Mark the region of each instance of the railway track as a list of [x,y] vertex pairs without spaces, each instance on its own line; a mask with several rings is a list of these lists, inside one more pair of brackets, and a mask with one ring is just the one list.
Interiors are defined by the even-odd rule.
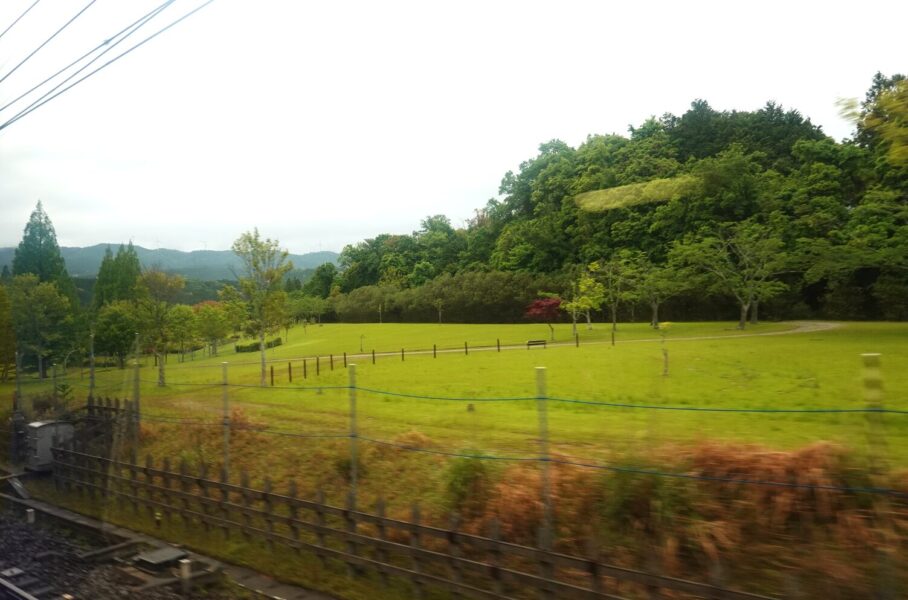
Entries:
[[32,590],[34,594],[21,586],[33,587],[41,584],[41,582],[33,578],[27,577],[24,572],[18,569],[9,569],[2,572],[7,577],[0,577],[0,599],[5,600],[42,600],[48,597],[46,594],[53,592],[53,588],[49,586],[43,586]]
[[[21,500],[0,493],[0,600],[59,600],[67,598],[99,600],[129,598],[139,600],[173,600],[198,597],[211,598],[209,591],[199,590],[202,585],[220,581],[221,564],[170,545],[157,543],[123,532],[99,531],[76,521],[67,521],[44,511],[38,514]],[[232,593],[217,594],[213,597],[233,598]]]

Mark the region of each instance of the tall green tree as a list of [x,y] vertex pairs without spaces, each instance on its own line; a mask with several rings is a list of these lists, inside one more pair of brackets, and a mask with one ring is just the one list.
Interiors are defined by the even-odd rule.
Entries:
[[13,275],[34,274],[40,282],[51,282],[56,284],[61,294],[68,298],[74,311],[78,306],[76,289],[67,271],[58,245],[54,227],[39,200],[24,229],[23,237],[16,249],[13,260]]
[[219,342],[228,336],[231,330],[230,318],[224,304],[219,302],[208,301],[197,304],[193,308],[196,315],[196,323],[199,336],[208,343],[212,356],[217,356]]
[[136,335],[140,328],[139,316],[135,304],[130,302],[120,300],[107,303],[99,309],[95,325],[95,351],[116,358],[119,368],[124,368],[127,356],[134,351]]
[[607,260],[594,262],[590,266],[590,271],[603,285],[604,302],[610,309],[612,324],[612,331],[617,331],[617,314],[619,306],[623,303],[635,300],[640,273],[639,267],[640,253],[629,250],[620,250]]
[[16,340],[12,316],[12,308],[7,289],[5,285],[0,285],[0,382],[6,382],[11,369],[15,364]]
[[788,268],[790,260],[780,236],[765,226],[754,222],[744,222],[732,226],[728,232],[685,243],[677,243],[672,250],[672,257],[675,262],[691,266],[709,277],[714,291],[731,295],[737,300],[740,310],[738,329],[745,329],[749,310],[757,303],[770,299],[783,291],[787,286],[775,278]]
[[158,269],[149,269],[139,277],[139,299],[136,304],[139,319],[142,344],[151,348],[155,356],[158,367],[158,386],[166,386],[165,366],[168,344],[171,338],[169,315],[178,295],[185,285],[185,281],[181,276],[168,274]]
[[185,354],[187,345],[191,345],[198,336],[196,315],[191,307],[183,304],[178,304],[170,308],[167,317],[167,326],[169,334],[169,338],[176,344],[179,349],[180,355],[180,362],[185,361]]
[[21,348],[35,356],[40,378],[46,377],[47,359],[55,356],[59,356],[67,338],[72,321],[71,306],[67,298],[61,294],[55,282],[41,282],[37,275],[30,273],[14,277],[10,292],[12,308],[12,319],[16,337]]
[[569,300],[562,302],[560,308],[568,313],[572,319],[572,334],[577,335],[577,319],[582,315],[586,317],[588,330],[592,330],[591,311],[599,309],[605,299],[605,287],[593,277],[589,270],[584,269],[576,280],[572,283],[570,296]]
[[261,385],[266,386],[266,358],[265,337],[267,333],[280,327],[283,321],[284,313],[281,302],[277,299],[285,297],[280,285],[285,274],[294,267],[287,259],[288,252],[281,249],[277,241],[267,238],[263,239],[256,228],[251,232],[244,233],[232,244],[232,250],[241,260],[241,270],[239,274],[238,289],[247,306],[248,323],[257,336],[259,342],[261,363]]
[[338,275],[337,267],[332,263],[325,263],[316,268],[312,277],[303,285],[302,290],[307,296],[318,296],[322,298],[327,298],[330,294],[332,288]]
[[651,310],[651,326],[655,329],[659,329],[659,309],[664,302],[674,297],[693,289],[697,284],[695,280],[695,273],[681,265],[677,264],[658,265],[654,264],[646,257],[642,257],[638,263],[639,273],[636,283],[637,298],[648,304]]
[[105,305],[115,300],[115,284],[114,280],[115,276],[114,256],[109,244],[105,250],[93,288],[92,308],[96,311]]

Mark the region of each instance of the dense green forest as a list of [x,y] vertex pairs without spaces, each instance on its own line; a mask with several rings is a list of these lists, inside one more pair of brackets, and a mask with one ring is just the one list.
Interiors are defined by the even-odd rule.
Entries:
[[[721,262],[727,248],[732,268],[746,262],[749,249],[772,253],[763,263],[765,280],[756,283],[752,301],[764,300],[760,313],[778,318],[904,319],[908,313],[908,210],[908,164],[892,150],[905,142],[904,77],[876,75],[864,101],[856,107],[854,139],[836,143],[802,115],[771,102],[755,112],[721,112],[699,99],[681,116],[667,114],[631,128],[628,136],[592,135],[576,149],[557,139],[541,144],[538,154],[503,176],[498,199],[491,199],[463,229],[454,229],[444,216],[428,217],[413,235],[384,234],[344,248],[336,284],[338,317],[344,320],[375,320],[380,303],[386,319],[421,320],[437,317],[436,304],[448,305],[447,319],[462,321],[520,320],[525,303],[543,289],[569,298],[580,274],[593,262],[610,263],[629,276],[628,289],[653,268],[668,267],[680,278],[705,275],[698,285],[673,293],[663,309],[674,319],[738,317],[735,293],[704,261]],[[640,317],[647,298],[628,290],[619,305],[623,318]],[[747,236],[766,243],[758,250],[744,243]],[[902,104],[893,107],[882,101],[900,93]],[[505,309],[500,296],[510,294],[516,299]],[[894,136],[884,127],[902,119]],[[586,194],[594,190],[609,190],[614,193]]]
[[321,320],[366,321],[511,322],[527,318],[586,320],[648,320],[657,328],[660,320],[737,319],[741,328],[758,318],[906,319],[908,310],[908,82],[903,76],[876,74],[863,101],[842,105],[855,124],[855,137],[837,143],[801,114],[770,102],[754,112],[718,111],[699,99],[681,116],[666,114],[630,128],[629,135],[592,135],[576,149],[557,139],[541,144],[538,154],[503,176],[498,199],[490,199],[463,228],[454,228],[444,215],[429,216],[413,234],[384,234],[343,248],[338,263],[326,262],[310,271],[297,270],[276,241],[247,232],[233,245],[234,261],[246,274],[231,282],[197,282],[160,268],[144,268],[133,244],[105,250],[95,281],[70,278],[50,220],[39,203],[0,282],[0,379],[8,376],[18,347],[24,359],[44,373],[47,362],[84,357],[93,339],[96,351],[120,360],[137,349],[159,355],[207,345],[213,353],[224,340],[250,334],[261,341],[296,322]]

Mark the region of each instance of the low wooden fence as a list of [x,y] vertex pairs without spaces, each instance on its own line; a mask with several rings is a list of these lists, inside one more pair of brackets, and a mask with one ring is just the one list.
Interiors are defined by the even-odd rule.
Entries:
[[324,563],[345,569],[352,576],[362,576],[370,569],[386,584],[391,577],[408,581],[417,599],[430,589],[447,590],[454,598],[499,598],[618,599],[620,593],[659,599],[661,591],[672,591],[671,598],[688,597],[722,600],[770,600],[766,597],[609,565],[592,558],[573,556],[501,541],[495,522],[488,537],[459,532],[456,519],[446,529],[422,523],[418,506],[414,506],[409,520],[389,519],[381,502],[372,513],[326,503],[320,491],[313,500],[301,498],[295,482],[290,481],[285,494],[278,493],[267,478],[259,490],[250,486],[248,474],[242,473],[239,484],[229,482],[226,472],[212,478],[204,465],[193,474],[184,460],[175,470],[166,458],[159,467],[150,456],[140,465],[134,455],[126,462],[65,448],[54,448],[54,482],[61,489],[131,506],[136,515],[154,519],[181,519],[184,526],[222,532],[225,537],[240,535],[247,539],[312,553]]

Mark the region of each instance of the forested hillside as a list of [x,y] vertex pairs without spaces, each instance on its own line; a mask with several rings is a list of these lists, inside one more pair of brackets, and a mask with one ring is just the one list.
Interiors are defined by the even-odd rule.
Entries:
[[559,294],[566,300],[578,296],[577,285],[584,273],[604,282],[610,276],[625,283],[615,303],[625,317],[653,303],[644,283],[657,274],[667,290],[665,310],[674,319],[727,317],[760,304],[762,314],[780,318],[811,317],[904,319],[908,314],[908,162],[900,149],[905,143],[906,88],[904,77],[876,75],[864,101],[855,107],[856,138],[837,143],[803,115],[770,102],[754,112],[721,112],[699,99],[681,116],[666,114],[630,128],[629,135],[591,135],[576,149],[557,139],[541,144],[538,154],[503,176],[499,199],[488,200],[463,229],[455,229],[444,215],[428,217],[413,235],[384,234],[344,248],[335,287],[337,317],[346,320],[376,320],[380,304],[385,319],[418,320],[440,318],[469,321],[521,319],[526,302],[542,290]]
[[[235,279],[234,272],[238,266],[237,258],[230,250],[198,250],[187,252],[168,249],[149,249],[139,246],[134,247],[142,267],[156,267],[166,271],[204,282]],[[97,274],[108,247],[116,251],[118,244],[99,244],[88,247],[61,247],[60,251],[67,269],[71,276],[82,278],[94,278]],[[302,254],[292,254],[288,256],[299,271],[310,270],[324,263],[336,263],[338,255],[334,252],[325,251]],[[15,248],[0,248],[0,267],[12,265]]]

